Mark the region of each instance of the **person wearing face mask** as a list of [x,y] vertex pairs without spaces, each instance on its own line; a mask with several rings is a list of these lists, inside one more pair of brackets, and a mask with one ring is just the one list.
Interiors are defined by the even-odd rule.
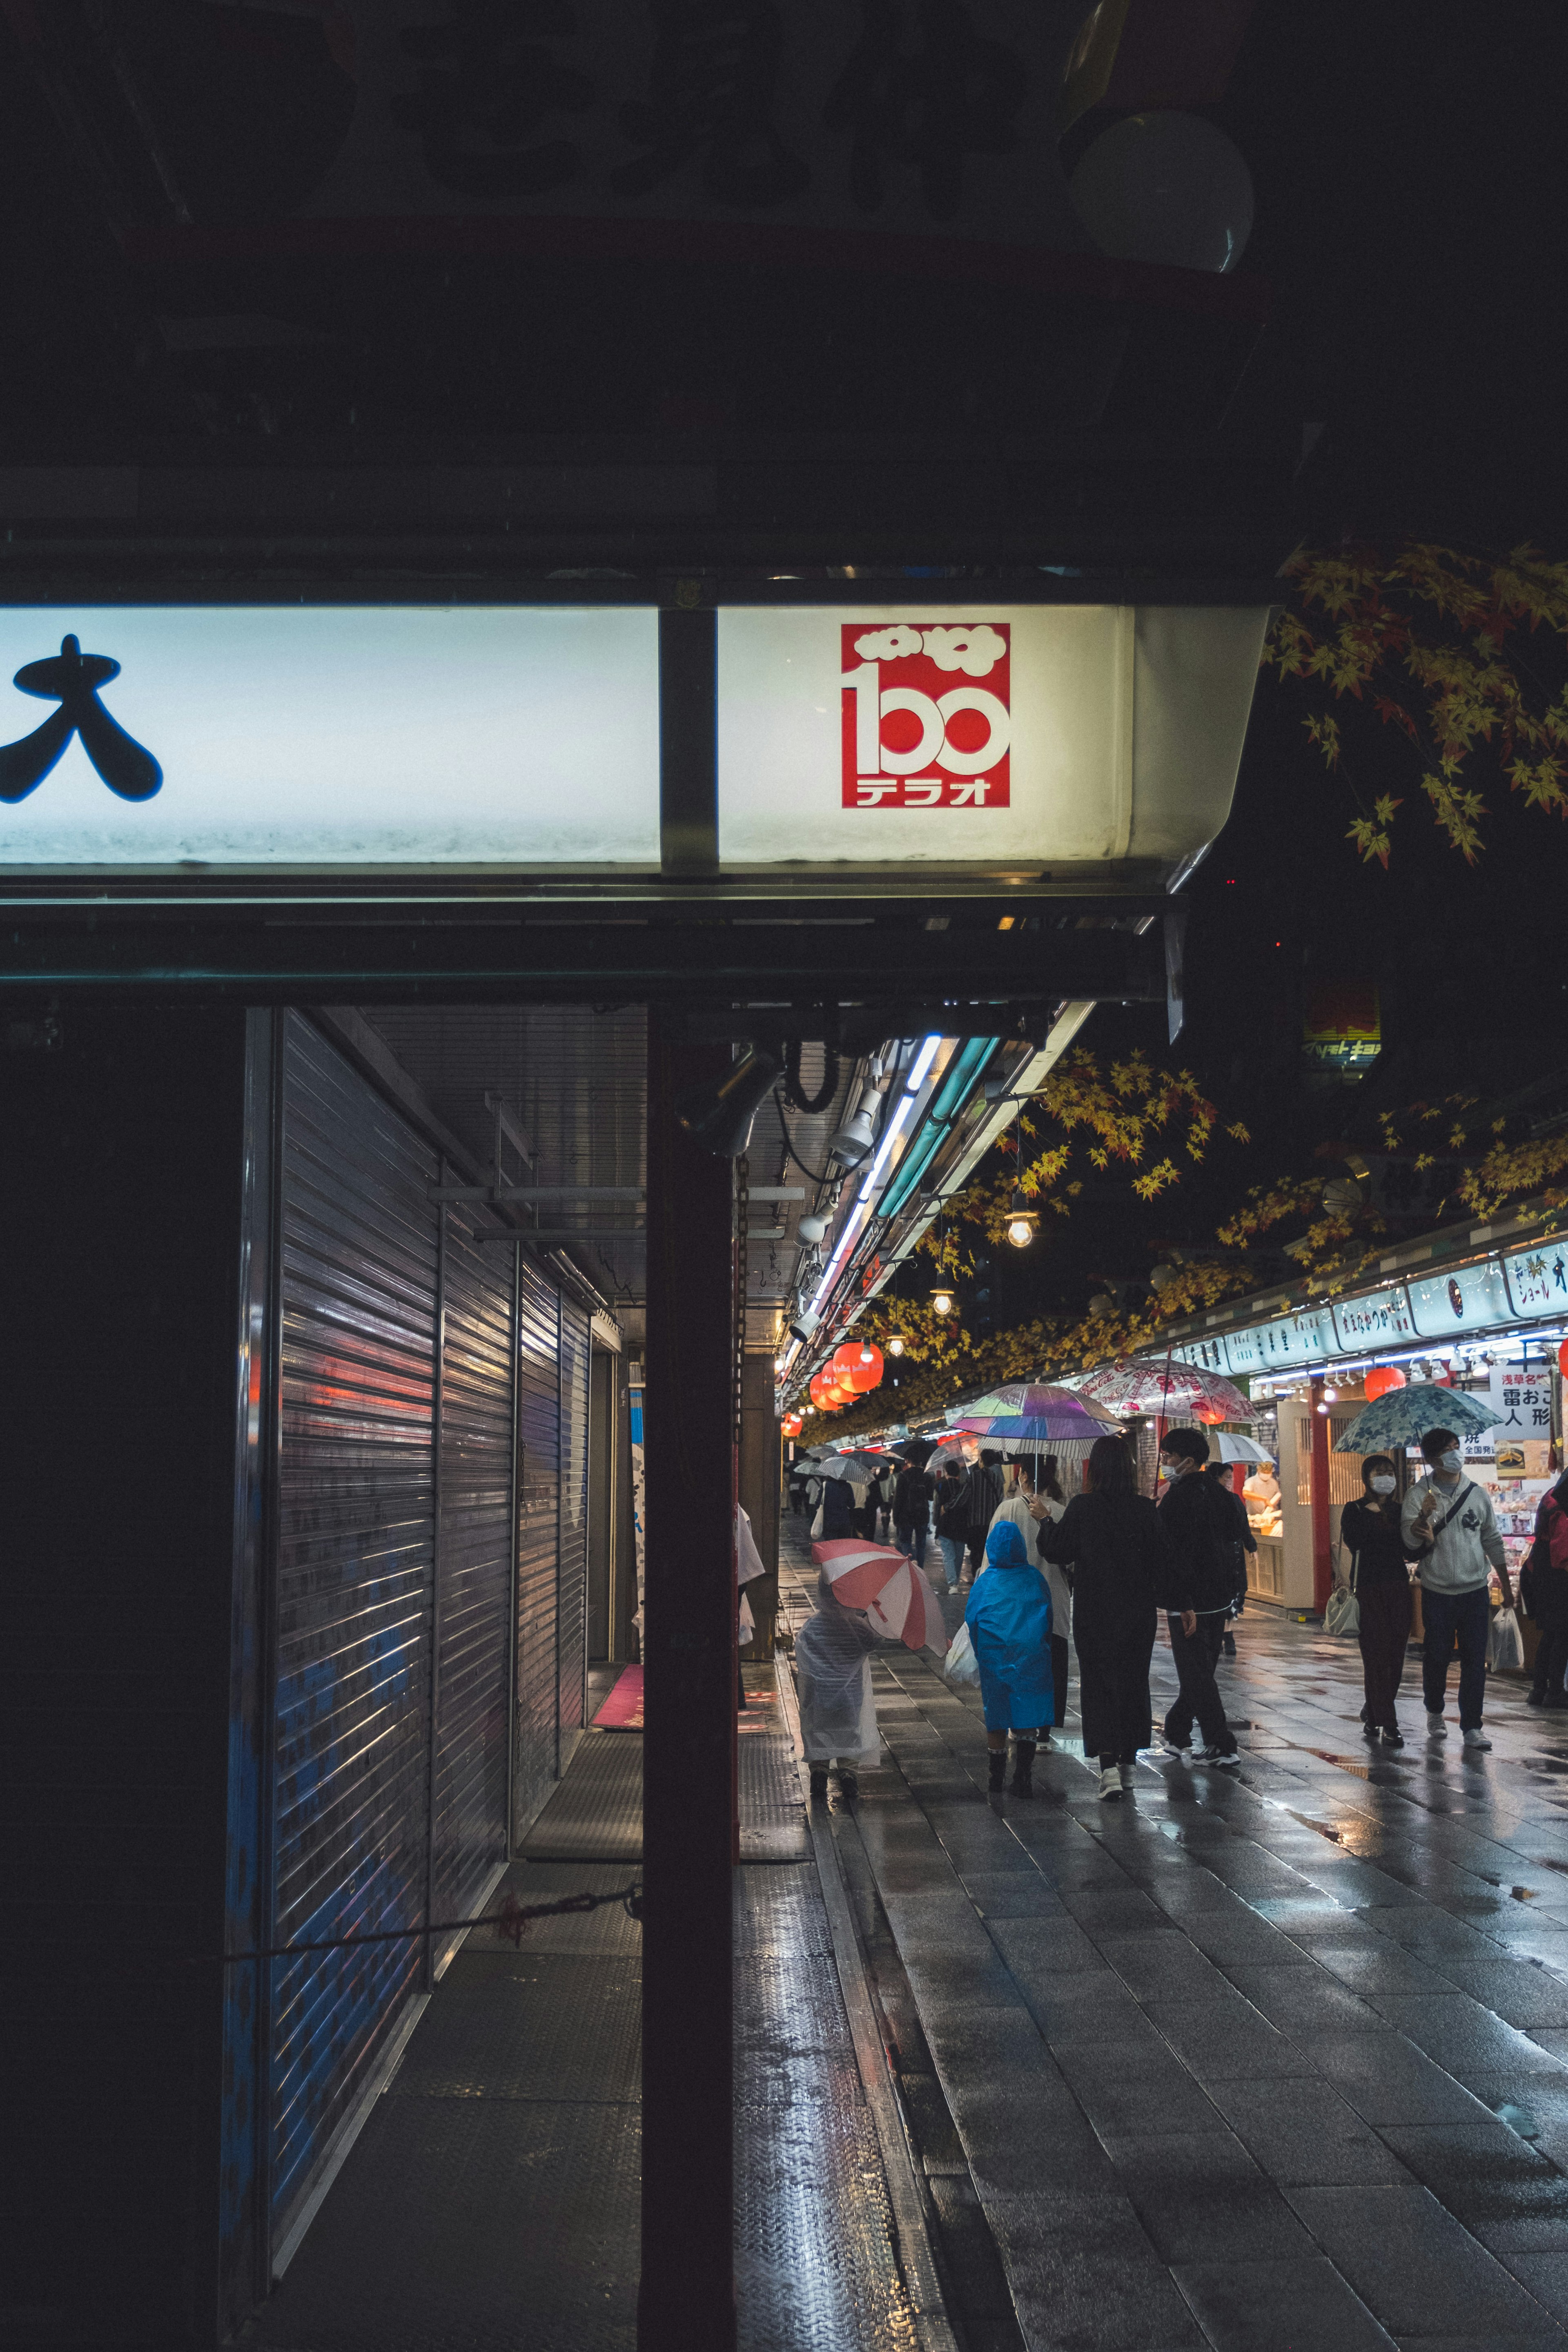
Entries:
[[[1167,1429],[1160,1442],[1160,1464],[1167,1482],[1158,1514],[1175,1559],[1175,1580],[1187,1603],[1184,1612],[1167,1612],[1167,1625],[1181,1691],[1164,1718],[1163,1734],[1172,1752],[1222,1769],[1237,1770],[1240,1759],[1215,1680],[1215,1667],[1222,1649],[1224,1631],[1237,1600],[1245,1594],[1245,1560],[1226,1499],[1204,1473],[1209,1452],[1207,1437],[1194,1427]],[[1202,1734],[1202,1746],[1189,1748],[1194,1718]]]
[[1428,1734],[1433,1740],[1447,1736],[1444,1718],[1448,1662],[1457,1636],[1459,1654],[1459,1721],[1466,1748],[1487,1749],[1492,1745],[1482,1728],[1488,1632],[1489,1627],[1489,1572],[1497,1570],[1508,1607],[1514,1606],[1504,1548],[1489,1496],[1464,1475],[1459,1439],[1451,1430],[1435,1429],[1423,1435],[1419,1448],[1432,1474],[1407,1492],[1401,1514],[1401,1534],[1406,1555],[1418,1562],[1417,1575],[1423,1590],[1424,1644],[1423,1676]]
[[1346,1503],[1342,1513],[1340,1541],[1351,1559],[1351,1582],[1358,1602],[1359,1641],[1363,1668],[1365,1738],[1398,1748],[1405,1744],[1397,1724],[1396,1702],[1409,1636],[1413,1606],[1408,1567],[1402,1536],[1394,1465],[1388,1456],[1374,1454],[1363,1461],[1363,1497]]
[[1528,1612],[1537,1627],[1539,1637],[1533,1663],[1532,1685],[1526,1702],[1533,1707],[1563,1708],[1568,1706],[1564,1685],[1568,1664],[1568,1474],[1566,1470],[1540,1503],[1531,1549],[1521,1570],[1520,1583]]

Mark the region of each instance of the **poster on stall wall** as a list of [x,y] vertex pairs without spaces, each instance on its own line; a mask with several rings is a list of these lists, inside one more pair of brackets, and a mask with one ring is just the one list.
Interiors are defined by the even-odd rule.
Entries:
[[644,1375],[640,1361],[630,1365],[628,1374],[629,1424],[631,1453],[631,1474],[637,1604],[633,1620],[642,1644],[645,1578],[645,1497],[643,1406]]

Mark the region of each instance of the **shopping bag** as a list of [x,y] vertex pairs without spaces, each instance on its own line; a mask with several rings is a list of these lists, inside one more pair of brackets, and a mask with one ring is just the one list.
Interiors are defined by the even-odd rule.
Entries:
[[1521,1671],[1524,1663],[1522,1639],[1515,1611],[1504,1606],[1494,1612],[1489,1630],[1488,1649],[1488,1665],[1493,1671]]
[[1352,1639],[1359,1634],[1359,1604],[1353,1591],[1349,1585],[1338,1584],[1332,1590],[1325,1608],[1323,1623],[1325,1633],[1335,1638]]
[[979,1667],[967,1625],[962,1625],[949,1645],[943,1665],[945,1674],[950,1682],[962,1685],[974,1686],[979,1683]]

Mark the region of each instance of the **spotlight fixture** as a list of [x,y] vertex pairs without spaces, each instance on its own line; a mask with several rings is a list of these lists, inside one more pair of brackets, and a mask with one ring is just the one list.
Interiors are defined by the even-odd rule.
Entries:
[[820,1318],[810,1307],[803,1306],[789,1326],[790,1333],[804,1345],[808,1343],[818,1328]]
[[873,1116],[881,1090],[874,1082],[864,1089],[858,1108],[834,1135],[828,1144],[828,1155],[842,1161],[847,1169],[858,1165],[871,1150],[875,1140]]
[[780,1066],[773,1056],[752,1048],[719,1081],[689,1088],[677,1098],[675,1108],[678,1122],[694,1142],[715,1156],[734,1160],[746,1153],[755,1114],[777,1079]]
[[814,1213],[804,1217],[800,1220],[796,1230],[799,1240],[810,1247],[819,1246],[826,1234],[828,1220],[825,1216]]

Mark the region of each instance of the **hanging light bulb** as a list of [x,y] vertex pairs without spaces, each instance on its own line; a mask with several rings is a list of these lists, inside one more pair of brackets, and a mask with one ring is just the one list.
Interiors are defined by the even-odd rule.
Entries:
[[858,1360],[861,1365],[868,1366],[874,1362],[876,1352],[868,1340],[864,1340],[860,1349]]
[[1009,1218],[1005,1230],[1007,1241],[1016,1248],[1027,1247],[1035,1236],[1038,1215],[1033,1211],[1021,1189],[1016,1188],[1011,1198]]
[[896,1333],[889,1337],[888,1344],[888,1351],[896,1357],[904,1353],[905,1344],[903,1337]]
[[931,1293],[931,1302],[933,1312],[940,1317],[944,1317],[952,1311],[953,1297],[950,1288],[940,1285]]

